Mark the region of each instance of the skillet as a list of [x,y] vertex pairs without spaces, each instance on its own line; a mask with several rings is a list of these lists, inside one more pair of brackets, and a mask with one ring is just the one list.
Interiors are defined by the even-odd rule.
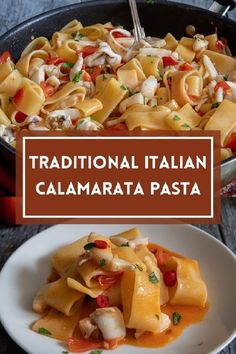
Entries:
[[[120,24],[131,30],[133,26],[128,1],[124,0],[99,0],[65,6],[42,14],[32,18],[13,28],[0,38],[0,54],[6,50],[10,50],[13,58],[17,60],[23,50],[30,41],[32,36],[36,37],[39,36],[51,37],[53,33],[75,18],[79,20],[85,25],[92,24],[98,22],[104,23],[110,21],[115,24]],[[171,1],[157,0],[152,4],[143,1],[138,1],[138,6],[142,25],[148,35],[164,37],[167,32],[172,32],[178,39],[185,34],[185,27],[190,24],[195,26],[197,33],[208,34],[214,33],[216,29],[220,37],[226,37],[230,47],[234,55],[236,55],[236,23],[229,19],[214,12],[189,5],[177,3]],[[221,163],[221,181],[222,187],[236,178],[236,156],[232,156]],[[15,149],[0,138],[0,155],[4,160],[14,174],[15,172]],[[236,6],[235,0],[219,0],[210,7],[215,11],[220,11],[225,13]]]

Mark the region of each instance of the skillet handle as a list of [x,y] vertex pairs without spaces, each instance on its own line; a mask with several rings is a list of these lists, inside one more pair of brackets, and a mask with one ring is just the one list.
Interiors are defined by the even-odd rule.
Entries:
[[210,6],[209,10],[222,15],[223,16],[225,16],[229,11],[233,10],[236,6],[236,0],[216,0],[218,1],[214,1],[212,5]]

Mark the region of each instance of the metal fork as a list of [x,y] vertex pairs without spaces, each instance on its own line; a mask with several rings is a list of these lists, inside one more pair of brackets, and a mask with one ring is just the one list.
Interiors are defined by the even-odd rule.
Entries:
[[129,4],[131,11],[132,18],[134,27],[133,32],[135,39],[136,44],[146,37],[144,29],[141,25],[138,12],[136,0],[129,0]]

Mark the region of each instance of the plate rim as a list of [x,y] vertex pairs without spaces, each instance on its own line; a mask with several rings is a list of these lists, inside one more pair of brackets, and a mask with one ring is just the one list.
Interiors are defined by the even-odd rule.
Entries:
[[[70,225],[74,226],[77,224],[59,224],[48,227],[47,229],[43,230],[31,237],[20,245],[10,256],[4,264],[0,272],[0,286],[4,274],[8,268],[8,266],[17,255],[22,249],[28,246],[32,241],[42,237],[47,232],[51,233],[51,230],[59,229],[63,226],[64,227]],[[204,230],[194,225],[188,224],[179,224],[175,225],[169,224],[155,224],[155,226],[176,226],[185,228],[190,230],[192,229],[209,238],[219,246],[224,249],[229,256],[236,262],[236,254],[222,242],[211,234]],[[13,329],[9,328],[6,323],[2,315],[1,308],[1,303],[0,306],[0,322],[6,332],[13,341],[28,354],[35,354],[35,352],[31,351],[28,347],[24,345],[24,342],[19,341],[18,338]],[[217,354],[228,345],[236,338],[236,326],[234,330],[231,334],[227,339],[215,348],[207,354]],[[125,225],[127,224],[98,224],[101,226],[110,226],[110,227],[119,225],[120,226],[129,226],[133,224]],[[88,227],[92,225],[86,224],[78,224],[79,227],[80,225]],[[151,224],[139,224],[138,227],[146,226]],[[155,349],[154,347],[149,349]],[[154,224],[151,225],[154,226]]]

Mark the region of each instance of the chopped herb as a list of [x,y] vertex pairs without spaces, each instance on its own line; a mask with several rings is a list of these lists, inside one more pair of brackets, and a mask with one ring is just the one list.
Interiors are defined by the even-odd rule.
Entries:
[[129,97],[133,95],[133,93],[127,86],[128,94]]
[[99,262],[99,267],[104,267],[106,264],[106,260],[105,259],[101,259]]
[[122,90],[127,90],[127,87],[126,86],[122,84],[120,87]]
[[180,126],[184,128],[189,128],[191,131],[191,127],[186,123],[185,123]]
[[218,102],[216,102],[212,104],[211,109],[214,109],[219,107],[220,103]]
[[81,80],[82,75],[82,71],[80,71],[76,74],[75,75],[73,79],[73,82],[77,83],[78,82]]
[[90,352],[90,354],[102,354],[102,351],[100,350],[97,350]]
[[146,104],[146,100],[144,96],[143,97],[143,104],[145,105]]
[[106,74],[103,73],[102,76],[103,82],[106,78],[107,80]]
[[178,325],[179,324],[181,320],[181,316],[178,312],[174,312],[172,315],[173,323],[174,325]]
[[152,271],[149,275],[149,281],[154,284],[157,284],[159,281],[155,273],[153,272]]
[[75,65],[74,64],[69,62],[65,62],[61,65],[66,68],[71,68]]
[[86,250],[90,250],[95,247],[95,243],[91,242],[87,244],[84,246],[85,251]]
[[67,351],[63,351],[62,354],[69,354],[69,352]]
[[160,318],[158,314],[157,314],[155,314],[155,315],[158,321]]
[[129,247],[129,242],[128,241],[125,243],[121,244],[121,247]]
[[157,104],[156,104],[152,106],[152,108],[156,108],[157,106]]
[[85,36],[79,32],[76,32],[74,36],[74,40],[77,41],[79,41]]
[[172,120],[177,121],[181,120],[181,119],[178,115],[174,115],[174,118],[173,116]]
[[223,76],[223,78],[226,82],[228,80],[227,76]]
[[42,327],[38,328],[38,333],[45,335],[52,335],[52,333],[46,329]]
[[143,269],[139,264],[135,264],[135,266],[139,271],[143,271]]

